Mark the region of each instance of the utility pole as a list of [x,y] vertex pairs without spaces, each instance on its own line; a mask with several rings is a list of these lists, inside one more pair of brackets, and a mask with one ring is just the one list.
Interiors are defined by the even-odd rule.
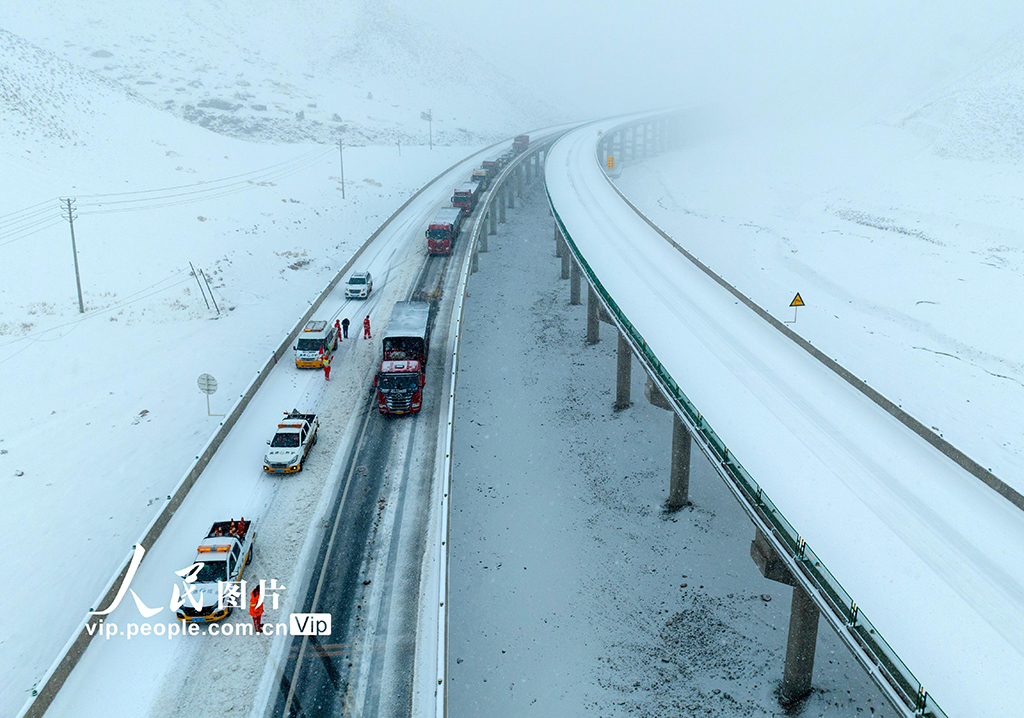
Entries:
[[73,224],[75,207],[75,200],[72,198],[61,198],[63,218],[69,221],[74,262],[78,299],[80,313],[84,313],[84,305],[82,293],[76,243]]
[[190,267],[192,271],[192,275],[195,279],[208,309],[210,305],[208,299],[207,301],[206,295],[199,277],[199,274],[191,262],[189,262]]
[[344,173],[343,150],[343,140],[339,138],[340,167],[341,175],[341,180],[342,198],[345,199],[345,186]]

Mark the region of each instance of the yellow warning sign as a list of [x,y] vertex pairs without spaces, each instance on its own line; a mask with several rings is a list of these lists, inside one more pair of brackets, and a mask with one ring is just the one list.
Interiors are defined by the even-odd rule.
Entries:
[[614,155],[609,155],[607,158],[607,169],[611,170],[615,170],[615,159]]
[[789,306],[793,307],[806,306],[800,295],[800,293],[797,293]]

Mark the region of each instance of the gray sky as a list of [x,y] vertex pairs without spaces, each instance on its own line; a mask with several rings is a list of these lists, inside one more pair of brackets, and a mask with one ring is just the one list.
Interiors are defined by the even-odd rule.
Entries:
[[440,0],[418,0],[403,7],[446,28],[460,27],[457,40],[479,52],[539,94],[559,96],[583,115],[685,103],[725,102],[740,106],[822,112],[826,114],[869,113],[907,102],[963,73],[992,43],[1024,19],[1020,4],[1001,0],[820,2],[794,0],[669,2],[664,0],[603,0],[585,3],[562,0],[512,0],[466,4]]

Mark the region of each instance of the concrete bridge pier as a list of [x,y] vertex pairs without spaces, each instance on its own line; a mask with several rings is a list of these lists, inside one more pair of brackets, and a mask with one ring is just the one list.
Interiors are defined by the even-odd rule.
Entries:
[[678,414],[674,414],[670,479],[670,491],[667,505],[670,510],[680,509],[691,504],[688,498],[692,439],[688,431]]
[[780,558],[764,534],[758,529],[755,538],[751,544],[751,558],[766,578],[793,587],[790,619],[783,679],[779,689],[779,701],[786,707],[804,698],[811,692],[813,669],[820,612],[817,606],[793,576],[790,570]]
[[616,399],[613,409],[619,411],[629,408],[630,404],[632,349],[623,332],[618,332],[616,384]]
[[507,183],[508,187],[506,194],[507,198],[508,206],[511,209],[515,208],[515,192],[513,186],[518,170],[514,170]]
[[478,252],[474,250],[472,254],[471,263],[471,274],[476,274],[479,268],[478,256]]
[[571,262],[571,255],[569,251],[564,237],[559,233],[558,247],[560,252],[561,262],[561,270],[560,279],[569,279],[571,274],[570,264]]
[[498,220],[501,223],[506,223],[506,209],[507,201],[506,197],[507,189],[507,185],[503,185],[496,198],[496,203],[498,206],[499,213]]
[[599,342],[600,338],[599,334],[600,308],[596,293],[593,288],[588,284],[587,323],[587,344],[595,344]]
[[488,232],[481,232],[479,236],[478,248],[477,252],[484,253],[488,252]]
[[495,211],[494,203],[492,202],[491,208],[488,212],[488,218],[489,228],[488,235],[497,235],[497,215]]
[[559,228],[557,222],[554,223],[554,227],[555,257],[562,257],[562,250],[561,233]]
[[523,182],[525,170],[522,166],[517,168],[515,173],[516,187],[516,193],[517,197],[522,198],[523,192]]
[[669,496],[665,506],[672,512],[691,504],[688,498],[692,439],[689,432],[672,405],[649,376],[644,391],[647,400],[653,405],[660,408],[673,411],[674,423],[673,421]]
[[570,287],[570,305],[581,305],[581,270],[574,260],[571,264]]

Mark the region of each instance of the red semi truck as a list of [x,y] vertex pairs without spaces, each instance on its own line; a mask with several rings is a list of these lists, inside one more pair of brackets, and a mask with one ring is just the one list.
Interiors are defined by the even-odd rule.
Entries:
[[382,414],[400,415],[410,413],[418,413],[421,409],[429,339],[430,304],[426,302],[397,302],[393,310],[383,340],[383,354],[380,370],[373,381],[377,391],[378,410]]
[[481,189],[479,184],[474,182],[469,182],[455,188],[452,198],[452,207],[459,207],[465,217],[471,214],[476,207],[481,193]]
[[450,255],[455,241],[459,235],[463,218],[462,209],[454,207],[441,209],[430,223],[426,232],[428,254],[435,255]]
[[523,133],[522,135],[516,136],[513,141],[512,148],[517,154],[523,152],[528,148],[530,141],[529,135]]

